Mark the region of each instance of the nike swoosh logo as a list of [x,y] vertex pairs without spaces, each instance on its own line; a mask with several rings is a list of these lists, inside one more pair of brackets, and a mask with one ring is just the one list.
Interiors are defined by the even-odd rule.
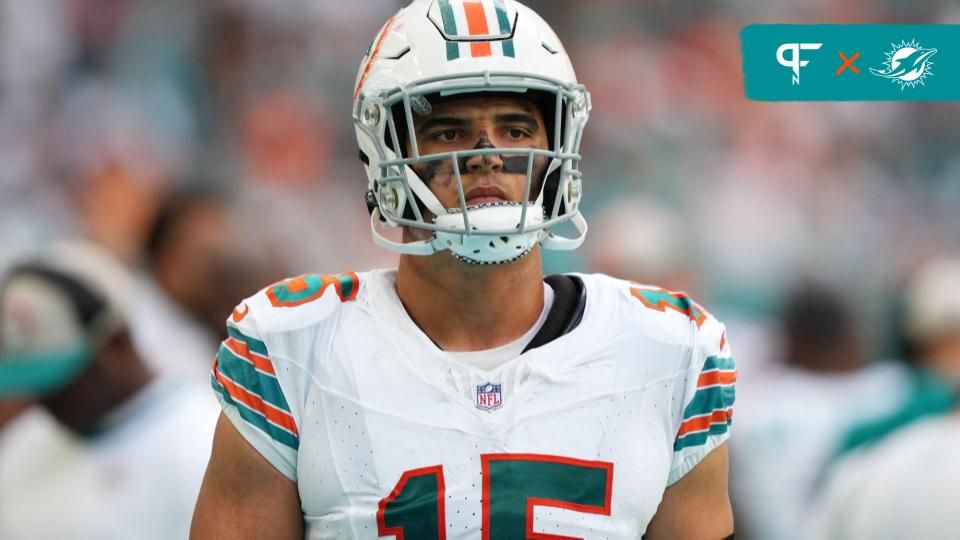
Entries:
[[232,314],[232,318],[234,322],[238,323],[248,315],[249,311],[249,307],[244,303],[234,309]]

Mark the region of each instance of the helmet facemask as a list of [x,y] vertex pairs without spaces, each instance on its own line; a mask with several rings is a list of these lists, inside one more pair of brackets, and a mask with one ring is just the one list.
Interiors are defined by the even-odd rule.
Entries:
[[[373,170],[367,170],[371,178],[368,199],[372,212],[371,225],[376,243],[400,253],[427,255],[446,249],[462,261],[472,264],[501,264],[521,258],[539,244],[549,249],[575,249],[582,241],[587,227],[579,211],[581,184],[579,147],[583,128],[590,109],[589,95],[582,86],[518,73],[483,72],[431,79],[378,93],[366,92],[357,102],[354,116],[358,132],[368,137],[377,153]],[[541,109],[548,130],[549,148],[495,148],[488,144],[465,150],[427,154],[421,153],[415,134],[415,115],[425,116],[431,113],[432,101],[487,93],[528,99]],[[463,181],[464,163],[472,157],[498,155],[504,164],[502,174],[525,174],[524,195],[520,201],[489,203],[467,206]],[[428,176],[440,168],[452,171],[457,187],[459,206],[446,209],[431,190]],[[429,239],[397,244],[383,237],[378,226],[407,227],[432,233]],[[571,220],[579,234],[572,238],[561,237],[550,229]]]

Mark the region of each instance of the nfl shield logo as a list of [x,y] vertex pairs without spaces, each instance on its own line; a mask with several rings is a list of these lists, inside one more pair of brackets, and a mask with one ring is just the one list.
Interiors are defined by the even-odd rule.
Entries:
[[485,410],[493,410],[498,408],[502,405],[501,384],[493,384],[489,383],[477,386],[476,401],[476,407]]

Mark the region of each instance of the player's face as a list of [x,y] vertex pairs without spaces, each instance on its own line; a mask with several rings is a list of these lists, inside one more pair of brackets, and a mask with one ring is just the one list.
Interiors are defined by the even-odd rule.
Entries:
[[[431,114],[415,118],[414,127],[421,155],[465,150],[491,148],[504,149],[504,153],[461,158],[459,165],[467,206],[500,201],[518,202],[522,200],[526,181],[528,163],[527,154],[509,154],[509,148],[548,149],[549,143],[542,114],[536,106],[520,98],[470,96],[433,105]],[[413,168],[427,184],[445,208],[460,207],[456,178],[452,162],[448,159],[420,164]],[[547,165],[547,157],[539,156],[534,158],[533,177],[535,183],[531,187],[531,198],[535,196]]]

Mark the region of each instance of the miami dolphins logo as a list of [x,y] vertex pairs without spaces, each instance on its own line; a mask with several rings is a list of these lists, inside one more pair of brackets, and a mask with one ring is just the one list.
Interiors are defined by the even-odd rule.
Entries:
[[913,87],[924,84],[924,79],[933,74],[931,69],[934,63],[929,59],[938,51],[934,48],[926,49],[921,47],[915,39],[909,42],[903,41],[898,45],[891,44],[892,50],[885,54],[886,58],[883,69],[870,68],[870,72],[877,76],[889,79],[895,83],[899,83],[901,90],[907,87]]

